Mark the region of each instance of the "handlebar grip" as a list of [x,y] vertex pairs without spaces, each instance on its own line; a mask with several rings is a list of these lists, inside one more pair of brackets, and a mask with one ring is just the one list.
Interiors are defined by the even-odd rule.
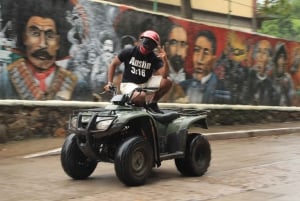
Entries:
[[113,91],[117,88],[115,86],[111,85],[109,86],[109,90]]

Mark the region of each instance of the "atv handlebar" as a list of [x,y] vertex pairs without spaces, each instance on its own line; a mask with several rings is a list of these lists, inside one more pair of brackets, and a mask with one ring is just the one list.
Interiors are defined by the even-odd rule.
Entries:
[[[138,87],[136,88],[131,92],[127,94],[125,94],[123,95],[127,97],[126,99],[129,104],[131,104],[130,101],[132,97],[135,92],[142,93],[140,92],[149,93],[153,93],[159,89],[160,88],[154,87]],[[109,85],[109,90],[105,90],[101,92],[93,93],[93,96],[97,96],[97,99],[99,95],[102,95],[108,93],[112,93],[114,97],[116,94],[117,96],[117,87],[112,85],[110,87]]]
[[127,95],[129,98],[130,101],[132,97],[135,92],[142,93],[142,92],[147,93],[152,93],[156,92],[159,88],[155,87],[139,87],[135,88],[131,93],[127,94]]
[[153,93],[159,89],[160,88],[154,87],[137,87],[139,88],[135,88],[132,93],[137,92],[145,92],[145,93],[149,92]]
[[117,87],[113,86],[109,86],[109,91],[104,90],[104,91],[97,93],[101,95],[110,92],[108,93],[113,93],[113,95],[116,95],[117,91]]

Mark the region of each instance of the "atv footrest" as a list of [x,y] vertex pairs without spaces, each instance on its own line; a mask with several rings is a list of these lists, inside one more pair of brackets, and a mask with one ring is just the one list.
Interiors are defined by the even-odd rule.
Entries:
[[160,159],[163,160],[167,160],[171,159],[176,158],[184,157],[184,152],[178,151],[177,152],[171,153],[164,153],[160,155]]

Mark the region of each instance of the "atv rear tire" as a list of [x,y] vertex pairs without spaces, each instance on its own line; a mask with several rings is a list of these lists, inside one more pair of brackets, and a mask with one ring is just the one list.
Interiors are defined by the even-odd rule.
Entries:
[[70,134],[66,139],[63,145],[61,152],[61,163],[64,170],[66,174],[74,179],[78,180],[81,179],[85,179],[91,175],[95,169],[97,165],[97,161],[91,160],[86,157],[79,148],[76,142],[76,138],[75,134]]
[[211,158],[211,152],[210,145],[206,137],[200,134],[195,133],[193,134],[189,134],[187,139],[187,143],[185,157],[183,158],[179,158],[175,159],[175,163],[178,170],[182,175],[187,176],[202,176],[207,170],[210,164]]
[[141,136],[137,136],[130,138],[120,145],[116,153],[115,158],[115,170],[116,174],[120,181],[129,186],[134,186],[143,185],[148,177],[152,169],[153,165],[154,156],[153,155],[153,150],[151,146],[148,141]]

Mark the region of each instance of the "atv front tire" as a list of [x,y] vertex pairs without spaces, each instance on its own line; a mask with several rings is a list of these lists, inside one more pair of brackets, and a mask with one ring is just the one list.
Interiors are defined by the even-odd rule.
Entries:
[[91,160],[85,156],[79,148],[76,142],[76,138],[75,134],[70,134],[66,139],[63,145],[61,152],[61,164],[66,174],[76,180],[85,179],[91,175],[95,169],[97,165],[97,161]]
[[152,169],[153,165],[154,158],[153,154],[153,150],[151,146],[148,141],[141,136],[136,136],[127,140],[119,146],[115,156],[115,170],[116,174],[120,181],[129,186],[136,186],[143,185],[148,177]]
[[202,176],[207,170],[210,164],[211,158],[211,152],[210,145],[208,141],[205,136],[204,136],[200,134],[194,133],[188,135],[186,149],[184,158],[179,158],[175,159],[175,163],[178,170],[182,175],[187,176]]

